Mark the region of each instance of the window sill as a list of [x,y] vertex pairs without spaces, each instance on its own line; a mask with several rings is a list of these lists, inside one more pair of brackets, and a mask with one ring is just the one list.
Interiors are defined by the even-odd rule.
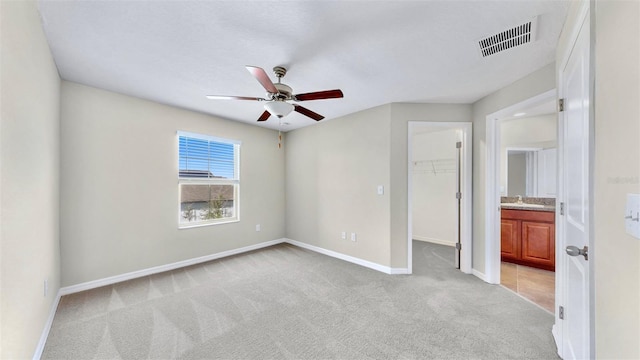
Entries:
[[239,219],[235,218],[231,219],[222,221],[210,222],[206,223],[188,224],[182,224],[178,226],[179,231],[180,230],[193,228],[211,226],[226,224],[234,223],[239,222]]

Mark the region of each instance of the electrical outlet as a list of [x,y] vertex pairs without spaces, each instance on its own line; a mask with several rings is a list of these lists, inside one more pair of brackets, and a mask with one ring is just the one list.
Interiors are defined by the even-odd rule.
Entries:
[[356,233],[351,233],[351,241],[355,242],[357,240],[357,236]]
[[260,224],[256,224],[256,228],[255,226],[256,232],[260,232],[261,230],[261,226]]
[[344,232],[341,232],[341,238],[342,240],[346,240],[346,232],[342,231]]

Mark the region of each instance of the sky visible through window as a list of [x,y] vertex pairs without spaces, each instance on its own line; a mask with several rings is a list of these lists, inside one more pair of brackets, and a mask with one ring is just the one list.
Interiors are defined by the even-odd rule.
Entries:
[[211,141],[183,136],[179,136],[179,165],[180,177],[201,178],[217,178],[234,179],[234,144]]

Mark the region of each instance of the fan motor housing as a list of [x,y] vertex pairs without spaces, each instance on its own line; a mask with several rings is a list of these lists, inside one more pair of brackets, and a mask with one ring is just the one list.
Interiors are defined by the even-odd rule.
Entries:
[[273,97],[274,99],[283,100],[290,100],[291,98],[292,92],[292,88],[289,86],[285,84],[281,83],[274,84],[274,85],[278,91],[278,93],[274,94],[267,93],[268,97]]

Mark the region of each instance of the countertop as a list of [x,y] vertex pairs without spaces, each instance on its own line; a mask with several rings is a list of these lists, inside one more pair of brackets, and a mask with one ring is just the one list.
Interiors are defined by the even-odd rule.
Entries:
[[503,209],[521,210],[526,211],[536,211],[551,212],[555,212],[555,206],[551,205],[545,205],[542,207],[526,207],[514,205],[507,205],[501,204],[500,206],[502,210]]
[[[501,197],[501,209],[523,210],[528,211],[534,211],[555,212],[555,204],[556,202],[554,198],[523,197],[521,201],[525,204],[530,204],[543,205],[543,207],[533,207],[519,206],[514,204],[518,202],[518,197]],[[506,203],[512,204],[514,205],[503,205]]]

